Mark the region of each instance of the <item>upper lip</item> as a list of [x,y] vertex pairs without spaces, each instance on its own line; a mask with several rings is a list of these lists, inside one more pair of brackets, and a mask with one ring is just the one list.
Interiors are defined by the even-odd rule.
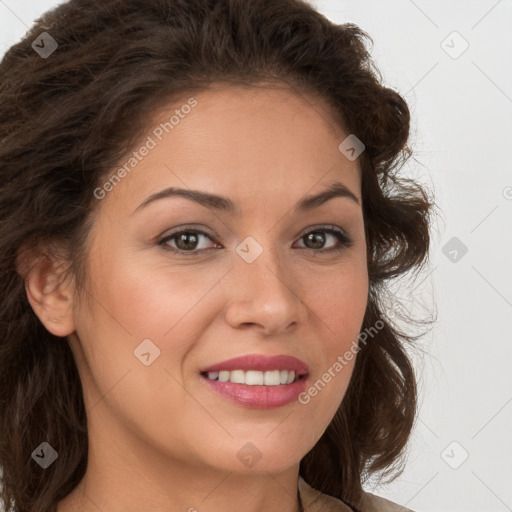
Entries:
[[200,370],[200,373],[221,371],[244,370],[268,371],[275,370],[283,370],[294,371],[296,375],[304,375],[308,373],[308,365],[303,361],[292,356],[284,355],[271,356],[260,354],[252,354],[227,360],[204,368]]

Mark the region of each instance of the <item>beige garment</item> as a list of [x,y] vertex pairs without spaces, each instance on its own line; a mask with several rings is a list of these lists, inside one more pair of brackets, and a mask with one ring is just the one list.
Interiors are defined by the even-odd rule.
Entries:
[[328,495],[324,494],[313,488],[299,475],[299,491],[304,510],[304,512],[414,512],[410,509],[399,505],[390,501],[367,492],[364,493],[362,508],[356,511],[338,499]]

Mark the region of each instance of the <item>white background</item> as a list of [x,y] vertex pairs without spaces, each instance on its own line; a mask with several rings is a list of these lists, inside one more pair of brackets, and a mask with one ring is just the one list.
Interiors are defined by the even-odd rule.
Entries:
[[[424,296],[436,303],[437,323],[421,344],[423,355],[416,353],[414,358],[420,378],[422,400],[419,418],[410,443],[408,464],[403,474],[391,484],[379,488],[370,482],[367,489],[420,512],[500,512],[512,509],[512,371],[512,337],[509,331],[509,321],[512,316],[512,170],[510,155],[512,144],[512,0],[453,1],[401,0],[318,0],[310,2],[336,23],[355,22],[375,40],[372,54],[387,84],[399,91],[409,103],[413,118],[411,141],[416,156],[404,168],[435,190],[440,213],[435,224],[431,262],[413,293],[400,294],[407,301]],[[59,3],[51,0],[0,0],[0,54],[21,38],[38,15]],[[454,236],[469,249],[464,256],[457,246],[446,245]],[[458,56],[465,43],[454,31],[470,44],[465,52]]]

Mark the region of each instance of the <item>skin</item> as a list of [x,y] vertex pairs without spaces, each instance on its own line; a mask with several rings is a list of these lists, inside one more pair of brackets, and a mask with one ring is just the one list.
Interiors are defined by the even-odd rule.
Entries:
[[[87,301],[80,301],[72,276],[60,283],[55,263],[35,263],[26,279],[27,294],[34,310],[49,331],[69,339],[81,377],[88,417],[89,455],[87,471],[79,486],[58,504],[58,512],[196,511],[221,512],[298,511],[297,489],[300,460],[318,441],[341,403],[353,371],[355,356],[307,405],[296,402],[273,409],[251,409],[232,402],[206,388],[198,369],[245,354],[293,355],[309,364],[309,385],[317,381],[351,345],[360,332],[369,293],[359,167],[337,149],[347,136],[321,99],[299,94],[284,86],[279,89],[216,85],[193,96],[199,104],[103,199],[97,201],[97,218],[89,239],[87,269]],[[241,208],[241,214],[232,216],[180,197],[163,199],[133,213],[148,196],[170,186],[189,188],[227,196]],[[211,234],[211,238],[199,235],[195,257],[168,252],[157,242],[184,224],[194,224]],[[337,197],[306,213],[293,213],[293,207],[302,197],[320,192],[335,180],[343,183],[358,199],[359,204],[346,197]],[[342,228],[353,242],[338,253],[325,250],[341,244],[327,232],[320,253],[305,237],[320,225]],[[234,250],[249,235],[261,245],[263,253],[250,265]],[[134,349],[147,337],[162,351],[149,367],[134,356]],[[236,455],[250,441],[263,457],[249,469]],[[153,127],[168,119],[182,103],[170,105],[154,114]],[[185,247],[176,239],[166,244],[176,249]]]

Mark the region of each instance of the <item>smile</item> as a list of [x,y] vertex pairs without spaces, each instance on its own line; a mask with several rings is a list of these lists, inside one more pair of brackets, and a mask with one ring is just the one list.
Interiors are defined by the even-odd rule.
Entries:
[[252,370],[235,370],[229,371],[225,370],[223,371],[205,372],[204,376],[213,381],[228,382],[248,385],[251,386],[257,385],[272,386],[276,386],[290,384],[294,382],[300,378],[300,376],[295,374],[295,371],[281,370],[262,371]]

